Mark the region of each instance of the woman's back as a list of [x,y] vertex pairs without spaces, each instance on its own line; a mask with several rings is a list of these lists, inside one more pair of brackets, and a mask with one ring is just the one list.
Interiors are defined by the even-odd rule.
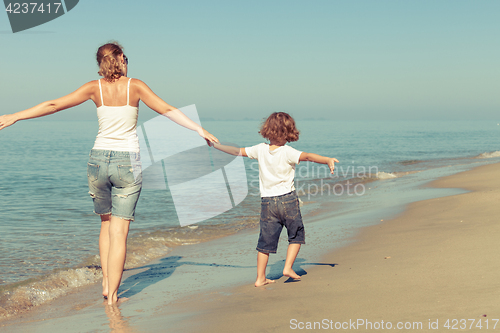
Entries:
[[123,151],[139,152],[139,143],[136,132],[136,128],[138,115],[138,100],[134,101],[135,107],[130,104],[130,85],[131,79],[122,76],[117,80],[113,82],[108,82],[102,79],[98,81],[99,89],[99,97],[95,100],[97,108],[97,113],[99,124],[99,129],[93,149]]
[[[139,100],[137,92],[135,90],[130,78],[123,76],[117,80],[113,82],[109,82],[103,79],[98,80],[100,85],[100,91],[103,95],[97,94],[95,102],[97,107],[100,107],[101,105],[112,106],[120,106],[129,105],[137,107]],[[127,102],[127,89],[129,92],[129,102]],[[101,95],[103,98],[102,100]]]

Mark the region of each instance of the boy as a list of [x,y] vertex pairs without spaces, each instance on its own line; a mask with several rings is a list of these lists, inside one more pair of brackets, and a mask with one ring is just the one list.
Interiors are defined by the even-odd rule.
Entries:
[[285,112],[274,112],[263,124],[259,132],[264,138],[269,140],[270,144],[262,143],[258,145],[240,149],[215,143],[213,147],[230,154],[243,156],[258,160],[259,168],[259,185],[261,196],[260,234],[257,246],[257,278],[254,286],[258,287],[275,281],[266,278],[265,273],[270,253],[276,253],[280,234],[284,225],[287,229],[289,243],[283,275],[295,279],[301,278],[293,271],[292,267],[302,244],[305,244],[305,234],[297,196],[294,185],[295,165],[302,161],[310,161],[327,165],[333,174],[336,159],[299,151],[285,144],[289,142],[297,141],[299,137],[299,132],[296,128],[294,119]]

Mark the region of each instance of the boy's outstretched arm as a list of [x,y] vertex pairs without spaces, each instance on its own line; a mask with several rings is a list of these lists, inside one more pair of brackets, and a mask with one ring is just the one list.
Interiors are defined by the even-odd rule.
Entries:
[[334,163],[336,162],[338,163],[339,162],[337,159],[323,156],[317,154],[311,153],[302,152],[299,158],[299,161],[309,161],[321,164],[327,164],[330,169],[332,174],[334,173],[334,169],[335,167]]
[[212,146],[217,149],[226,153],[236,156],[240,156],[247,157],[247,155],[245,149],[246,148],[239,148],[231,146],[225,145],[223,145],[219,143],[212,143]]

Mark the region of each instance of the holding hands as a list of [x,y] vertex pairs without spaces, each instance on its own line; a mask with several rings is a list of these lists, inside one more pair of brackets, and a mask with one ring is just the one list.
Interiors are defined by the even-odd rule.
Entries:
[[199,135],[204,138],[209,146],[212,147],[214,143],[219,143],[219,140],[213,135],[207,131],[203,128],[201,128],[198,132]]

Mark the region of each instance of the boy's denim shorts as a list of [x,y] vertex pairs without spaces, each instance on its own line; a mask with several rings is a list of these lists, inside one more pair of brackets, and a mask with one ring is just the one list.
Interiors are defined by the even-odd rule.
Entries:
[[122,151],[102,150],[98,150],[92,149],[89,155],[89,159],[87,172],[89,187],[89,193],[93,200],[94,206],[94,212],[99,215],[111,215],[127,220],[134,220],[136,206],[142,187],[142,180],[140,156],[138,153]]
[[279,239],[283,226],[287,228],[288,238],[289,244],[305,244],[305,235],[304,228],[300,211],[298,198],[296,192],[294,191],[287,194],[273,197],[261,197],[261,204],[260,233],[256,250],[263,253],[276,253]]

